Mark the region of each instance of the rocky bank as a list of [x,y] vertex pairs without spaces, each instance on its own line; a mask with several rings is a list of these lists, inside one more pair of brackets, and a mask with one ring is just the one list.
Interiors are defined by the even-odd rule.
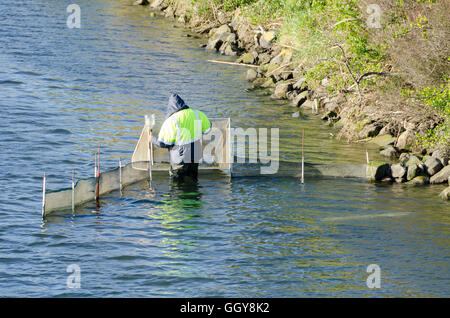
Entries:
[[[272,99],[285,100],[300,111],[313,112],[329,125],[337,128],[340,132],[337,136],[346,137],[350,141],[374,143],[380,147],[380,153],[386,157],[386,162],[368,162],[368,178],[374,181],[404,183],[414,185],[437,184],[449,183],[450,177],[450,149],[418,149],[415,145],[416,133],[430,127],[432,122],[417,122],[412,115],[400,126],[391,121],[392,114],[380,111],[375,105],[357,105],[354,99],[349,99],[345,93],[329,94],[327,88],[327,78],[322,79],[320,87],[309,88],[302,64],[293,60],[293,48],[277,43],[280,25],[276,23],[266,26],[253,26],[241,11],[228,12],[217,10],[212,21],[205,21],[197,12],[197,8],[192,6],[189,0],[137,0],[133,5],[145,5],[151,11],[151,15],[159,14],[183,24],[193,32],[204,35],[207,41],[203,46],[206,50],[212,50],[224,55],[236,56],[236,62],[249,66],[246,71],[246,78],[256,89],[266,89]],[[444,200],[450,200],[450,186],[443,190],[439,196]]]

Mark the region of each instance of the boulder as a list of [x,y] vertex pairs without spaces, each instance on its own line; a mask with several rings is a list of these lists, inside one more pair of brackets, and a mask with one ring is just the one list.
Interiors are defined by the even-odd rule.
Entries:
[[405,164],[403,165],[408,166],[413,164],[420,165],[422,164],[422,162],[418,157],[414,155],[410,155],[407,160]]
[[283,65],[290,62],[292,59],[292,53],[290,50],[284,49],[283,48],[279,54],[272,58],[273,59],[269,62],[275,64]]
[[251,68],[251,69],[248,70],[246,76],[247,81],[253,82],[258,76],[258,75],[257,71]]
[[302,103],[304,104],[301,104],[302,109],[303,108],[314,109],[315,105],[314,101],[310,100],[307,100]]
[[406,173],[406,168],[399,164],[393,164],[395,165],[391,165],[391,173],[393,178],[398,179],[403,179]]
[[398,152],[396,148],[391,145],[387,145],[381,152],[380,150],[380,154],[391,159],[397,158],[398,156]]
[[389,125],[384,126],[380,131],[379,134],[382,135],[390,135],[394,134],[393,130],[392,129]]
[[292,104],[292,105],[296,107],[300,107],[304,102],[306,102],[309,92],[307,91],[305,91],[299,94],[293,99]]
[[293,88],[296,90],[301,91],[299,92],[306,90],[306,78],[302,77],[301,77],[293,84]]
[[271,65],[278,66],[275,68],[271,68],[273,69],[269,72],[268,72],[266,76],[272,76],[275,82],[276,81],[281,81],[283,77],[283,74],[288,71],[286,71],[285,68],[281,67],[276,64],[268,64]]
[[377,123],[373,123],[371,124],[365,125],[362,129],[358,134],[358,136],[361,140],[362,139],[369,137],[373,137],[377,135],[381,128]]
[[415,140],[415,135],[413,131],[411,130],[406,130],[399,136],[397,141],[396,146],[399,149],[410,149],[413,144]]
[[268,31],[264,33],[263,33],[260,38],[259,40],[259,44],[262,48],[267,49],[271,48],[272,44],[275,40],[276,39],[276,35],[275,31]]
[[429,157],[425,162],[425,164],[427,171],[430,176],[432,176],[438,172],[444,167],[440,160],[434,157]]
[[150,7],[153,9],[158,10],[162,10],[166,9],[168,5],[168,1],[166,0],[155,0],[151,3]]
[[253,82],[253,87],[262,87],[262,86],[266,81],[267,79],[265,78],[260,77],[256,78]]
[[423,174],[423,166],[421,165],[416,164],[412,164],[407,166],[407,174],[406,178],[408,181],[413,179],[418,176]]
[[430,183],[435,184],[443,183],[448,182],[448,181],[450,177],[450,165],[447,165],[437,173],[430,178]]
[[429,178],[425,176],[418,176],[407,182],[407,184],[414,185],[424,185],[429,183]]
[[211,50],[219,50],[223,43],[223,41],[219,38],[221,37],[213,37],[208,40],[208,45],[207,43],[206,49]]
[[287,97],[286,95],[288,91],[292,90],[292,83],[286,82],[278,82],[275,87],[275,90],[271,97],[271,98],[276,99],[286,99]]
[[326,103],[324,108],[328,111],[337,112],[339,108],[338,104],[335,102],[330,102]]
[[442,150],[436,150],[432,152],[432,157],[438,158],[444,166],[448,165],[449,163],[449,157],[447,153]]
[[209,37],[219,37],[225,33],[231,33],[231,31],[230,27],[226,24],[224,24],[217,28],[214,28],[209,31]]
[[399,163],[403,165],[406,165],[407,160],[408,161],[411,154],[409,153],[403,152],[405,153],[401,153],[399,157]]
[[439,194],[439,196],[442,200],[446,201],[450,200],[450,186],[446,188]]
[[331,121],[338,116],[337,115],[335,112],[331,111],[330,111],[325,114],[325,115],[320,118],[325,121],[329,120]]
[[227,23],[227,18],[225,14],[223,12],[219,11],[217,15],[217,19],[219,23],[223,24]]
[[145,6],[149,4],[148,0],[138,0],[134,2],[133,5],[140,5]]
[[[381,147],[386,147],[387,145],[391,145],[394,143],[395,139],[395,137],[394,137],[389,134],[384,134],[382,135],[380,134],[372,139],[370,142],[378,145]],[[379,132],[381,133],[381,131]]]
[[270,78],[266,78],[264,82],[261,86],[261,87],[266,88],[271,88],[275,87],[275,83],[272,77],[268,77]]
[[221,54],[229,56],[236,56],[237,54],[237,47],[235,44],[228,42],[224,42],[220,48],[219,51]]
[[280,75],[281,80],[286,80],[284,81],[288,80],[293,79],[293,73],[289,71],[285,70],[286,71],[283,71]]
[[372,161],[367,165],[366,170],[366,175],[369,181],[380,181],[386,178],[390,178],[391,176],[391,169],[389,164],[382,162]]
[[261,66],[262,65],[270,63],[271,57],[269,53],[262,53],[258,55],[258,62]]
[[253,53],[249,52],[242,55],[242,56],[237,59],[238,64],[239,63],[250,64],[254,64],[255,62],[255,57]]

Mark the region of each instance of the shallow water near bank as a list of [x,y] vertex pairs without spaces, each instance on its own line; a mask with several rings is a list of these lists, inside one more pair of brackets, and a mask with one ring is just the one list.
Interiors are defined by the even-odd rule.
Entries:
[[[0,40],[0,100],[1,165],[3,174],[0,178],[0,296],[185,297],[208,296],[257,296],[280,297],[331,296],[449,296],[449,205],[437,199],[441,186],[415,187],[404,185],[369,184],[361,180],[325,178],[308,180],[302,186],[297,179],[267,176],[247,178],[205,177],[197,184],[175,185],[164,179],[155,179],[156,195],[149,194],[147,181],[126,188],[122,194],[114,192],[101,199],[99,208],[92,204],[79,208],[74,215],[63,211],[56,213],[43,222],[40,216],[42,174],[46,171],[50,190],[70,186],[72,169],[76,169],[77,179],[92,176],[94,153],[100,143],[102,152],[102,170],[116,167],[120,158],[130,158],[146,114],[152,112],[163,115],[169,93],[176,90],[192,107],[198,107],[211,117],[232,117],[232,127],[280,127],[280,155],[282,160],[296,162],[300,159],[301,130],[305,129],[305,150],[307,163],[365,163],[365,145],[345,145],[329,135],[335,132],[310,113],[301,114],[300,118],[291,117],[297,110],[288,105],[272,101],[261,91],[244,91],[250,86],[241,67],[207,63],[208,59],[231,60],[199,48],[203,40],[185,36],[187,31],[164,18],[153,17],[142,7],[125,6],[126,2],[80,1],[82,29],[67,29],[65,3],[34,0],[17,6],[1,3]],[[378,264],[382,271],[381,289],[369,289],[366,285],[368,264]],[[75,263],[81,268],[81,289],[67,289],[67,267]],[[369,155],[377,159],[376,148]]]

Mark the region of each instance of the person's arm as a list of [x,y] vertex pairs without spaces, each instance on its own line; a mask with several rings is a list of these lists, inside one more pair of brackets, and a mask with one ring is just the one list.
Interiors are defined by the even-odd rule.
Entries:
[[157,138],[154,136],[152,136],[151,143],[158,147],[163,148],[169,148],[175,145],[177,132],[177,128],[175,123],[174,122],[174,121],[169,118],[163,123],[163,124]]
[[158,139],[156,136],[152,136],[151,143],[156,146],[162,148],[169,148],[173,146],[175,144],[167,144],[163,141]]
[[199,114],[200,119],[202,124],[202,133],[205,134],[209,133],[211,129],[212,125],[212,124],[208,118],[204,113],[200,111]]

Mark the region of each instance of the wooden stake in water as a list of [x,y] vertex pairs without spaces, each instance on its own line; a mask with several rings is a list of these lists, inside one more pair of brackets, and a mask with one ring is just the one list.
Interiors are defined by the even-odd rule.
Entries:
[[45,215],[45,208],[46,192],[46,174],[44,171],[43,179],[42,196],[42,217],[46,216]]
[[304,184],[304,130],[303,128],[302,135],[302,164],[301,179],[301,183]]
[[73,169],[72,174],[72,212],[76,211],[75,210],[75,180],[74,182],[75,173]]

